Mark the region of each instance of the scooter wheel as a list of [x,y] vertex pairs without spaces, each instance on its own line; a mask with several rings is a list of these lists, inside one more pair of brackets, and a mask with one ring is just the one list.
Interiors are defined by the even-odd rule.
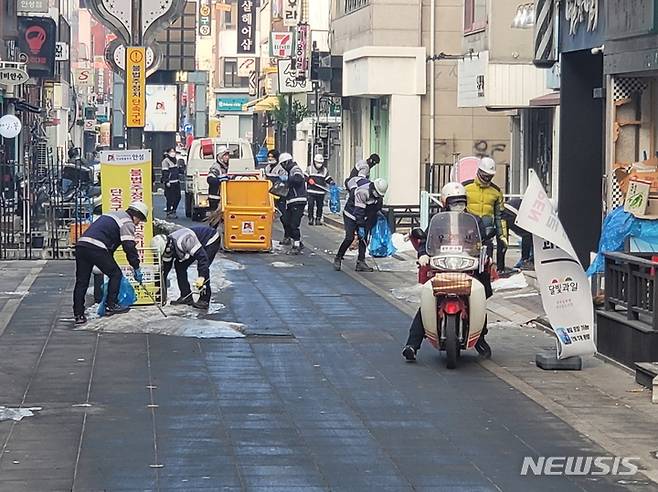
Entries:
[[459,316],[455,315],[450,315],[445,318],[445,332],[446,340],[445,344],[446,350],[446,365],[448,369],[455,369],[457,364],[457,360],[459,352],[458,341]]

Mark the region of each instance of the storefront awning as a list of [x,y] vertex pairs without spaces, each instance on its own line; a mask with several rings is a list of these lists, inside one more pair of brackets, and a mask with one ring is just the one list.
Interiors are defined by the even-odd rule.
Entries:
[[560,105],[560,91],[555,91],[544,95],[534,98],[530,100],[530,107],[554,107]]
[[266,96],[256,100],[251,101],[247,103],[242,106],[242,110],[245,111],[263,112],[278,108],[278,98],[275,96]]

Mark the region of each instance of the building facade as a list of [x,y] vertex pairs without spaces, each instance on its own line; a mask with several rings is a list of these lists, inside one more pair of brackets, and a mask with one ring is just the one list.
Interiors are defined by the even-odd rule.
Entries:
[[[345,172],[357,161],[376,151],[383,157],[377,173],[389,179],[392,189],[387,199],[390,204],[418,204],[420,190],[438,191],[440,181],[429,182],[426,171],[434,164],[450,165],[459,158],[475,155],[493,155],[500,163],[509,161],[509,126],[506,116],[490,113],[479,107],[459,108],[457,104],[458,80],[457,60],[464,54],[463,46],[465,7],[463,3],[449,0],[422,0],[413,4],[378,0],[346,2],[333,0],[330,38],[332,54],[343,55],[343,167]],[[435,60],[427,60],[436,54]]]

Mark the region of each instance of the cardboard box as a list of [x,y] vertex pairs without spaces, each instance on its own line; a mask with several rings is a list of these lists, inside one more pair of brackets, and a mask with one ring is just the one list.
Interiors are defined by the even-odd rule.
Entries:
[[625,200],[624,210],[636,216],[643,216],[647,214],[647,210],[649,203],[649,196],[651,189],[651,182],[637,179],[635,178],[630,178],[628,185],[628,189]]

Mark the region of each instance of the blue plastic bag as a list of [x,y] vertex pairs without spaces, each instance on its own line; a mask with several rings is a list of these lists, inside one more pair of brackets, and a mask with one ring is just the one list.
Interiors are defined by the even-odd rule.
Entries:
[[374,257],[386,257],[391,256],[397,251],[392,242],[392,235],[386,217],[379,215],[376,224],[371,232],[371,238],[369,250],[371,255]]
[[329,203],[330,211],[333,213],[340,213],[341,209],[340,194],[340,188],[335,185],[331,186],[329,191],[330,195],[330,199]]
[[[118,298],[118,304],[122,307],[132,306],[137,300],[137,296],[133,287],[127,278],[124,275],[121,280]],[[108,282],[105,282],[102,289],[102,298],[97,311],[98,316],[105,316],[105,311],[107,298]]]

